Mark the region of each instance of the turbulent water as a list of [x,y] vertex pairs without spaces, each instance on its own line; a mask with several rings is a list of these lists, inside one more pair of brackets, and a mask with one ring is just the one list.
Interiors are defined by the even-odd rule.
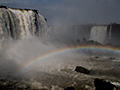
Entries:
[[[0,77],[1,81],[0,85],[4,87],[9,88],[21,90],[22,88],[26,90],[31,90],[29,89],[36,90],[64,90],[64,88],[68,87],[73,86],[78,90],[95,90],[94,87],[94,79],[97,78],[103,79],[111,82],[114,83],[119,86],[120,79],[119,74],[120,76],[120,56],[119,58],[120,53],[115,51],[103,50],[98,49],[94,50],[87,49],[78,51],[79,50],[72,50],[61,52],[58,51],[62,49],[67,47],[63,47],[56,48],[53,44],[46,42],[42,42],[37,38],[29,38],[31,39],[26,39],[20,40],[17,42],[13,43],[4,49],[4,47],[0,52],[0,73],[1,71]],[[81,66],[86,68],[92,72],[89,74],[79,73],[75,72],[76,65],[77,66]],[[6,82],[6,85],[2,84]],[[17,88],[19,87],[20,89]]]

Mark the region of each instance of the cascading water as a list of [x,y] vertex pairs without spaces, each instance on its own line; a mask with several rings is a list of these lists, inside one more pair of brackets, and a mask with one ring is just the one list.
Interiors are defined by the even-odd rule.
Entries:
[[[100,46],[93,48],[93,46],[92,45],[88,46],[84,45],[78,48],[78,46],[72,47],[61,46],[58,42],[59,46],[59,47],[56,48],[54,44],[49,43],[50,41],[41,42],[41,39],[32,37],[33,38],[29,38],[29,36],[33,36],[35,35],[39,36],[44,35],[44,31],[46,31],[46,22],[43,17],[34,10],[13,9],[9,8],[0,8],[0,45],[6,42],[10,38],[14,40],[20,39],[22,39],[15,42],[9,44],[9,42],[6,47],[2,49],[0,49],[0,90],[24,90],[22,89],[29,90],[65,90],[66,87],[70,87],[71,86],[75,87],[75,90],[93,90],[95,89],[93,84],[94,78],[100,78],[109,80],[113,81],[119,85],[120,79],[120,66],[120,62],[119,64],[120,58],[120,49],[116,50],[116,48],[108,47],[107,48]],[[107,31],[107,26],[96,26],[91,29],[91,25],[90,27],[82,26],[75,26],[71,29],[68,27],[64,28],[58,27],[61,28],[57,30],[52,27],[48,28],[54,31],[49,31],[46,33],[51,34],[52,37],[54,33],[55,39],[57,38],[56,35],[60,35],[59,37],[63,39],[67,36],[68,39],[77,39],[80,43],[80,39],[84,38],[88,39],[90,34],[90,29],[91,31],[91,38],[89,39],[105,43],[104,42],[106,38],[113,38],[112,33]],[[88,74],[75,72],[75,66],[79,66],[87,68],[91,72]],[[81,52],[76,52],[79,50]],[[106,36],[109,35],[109,37]]]
[[29,38],[29,36],[35,36],[33,35],[41,36],[44,32],[45,34],[45,32],[47,28],[46,22],[43,16],[39,14],[38,14],[36,10],[18,9],[4,8],[0,8],[0,46],[4,45],[5,42],[10,38],[15,40],[23,38]]
[[112,32],[111,34],[112,28],[112,26],[110,26],[109,37],[110,40],[111,38],[111,36]]
[[99,42],[99,43],[103,44],[107,43],[108,35],[108,33],[107,26],[94,26],[91,30],[90,36],[90,40],[93,40]]

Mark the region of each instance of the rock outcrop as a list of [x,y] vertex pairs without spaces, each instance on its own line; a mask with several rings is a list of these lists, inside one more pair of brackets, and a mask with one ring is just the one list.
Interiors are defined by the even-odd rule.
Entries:
[[86,74],[89,74],[90,72],[91,71],[81,66],[76,66],[75,71],[78,72]]
[[101,79],[96,78],[94,81],[95,89],[96,90],[118,90],[117,87],[109,82],[105,81]]

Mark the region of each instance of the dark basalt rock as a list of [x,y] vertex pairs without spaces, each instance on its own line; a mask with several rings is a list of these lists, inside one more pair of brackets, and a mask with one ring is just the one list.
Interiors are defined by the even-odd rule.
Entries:
[[31,9],[26,9],[26,8],[23,10],[29,11]]
[[46,22],[48,21],[46,20],[48,19],[44,18]]
[[100,59],[100,57],[98,56],[93,57],[96,59]]
[[76,67],[75,71],[78,72],[86,74],[89,74],[90,72],[91,71],[81,66],[76,66]]
[[2,5],[1,4],[0,8],[4,8],[7,9],[7,7]]
[[68,87],[63,90],[75,90],[75,88],[73,87]]
[[115,60],[115,57],[110,57],[109,60]]
[[32,10],[34,12],[38,14],[38,10],[34,10],[36,9]]
[[97,78],[95,79],[94,80],[95,90],[118,90],[117,87],[109,82],[107,82],[103,80]]

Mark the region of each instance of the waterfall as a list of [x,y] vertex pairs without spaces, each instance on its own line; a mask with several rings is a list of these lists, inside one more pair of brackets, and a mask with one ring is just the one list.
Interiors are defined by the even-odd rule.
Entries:
[[91,30],[90,36],[90,40],[96,41],[102,44],[105,44],[107,41],[108,37],[108,33],[107,26],[94,26]]
[[38,35],[36,36],[41,36],[46,32],[47,26],[46,22],[43,16],[39,14],[38,14],[36,10],[19,9],[5,8],[0,8],[0,46],[10,38],[14,40],[16,40],[24,38],[29,38],[31,36]]
[[111,36],[112,26],[110,26],[109,37],[110,40],[111,38]]

